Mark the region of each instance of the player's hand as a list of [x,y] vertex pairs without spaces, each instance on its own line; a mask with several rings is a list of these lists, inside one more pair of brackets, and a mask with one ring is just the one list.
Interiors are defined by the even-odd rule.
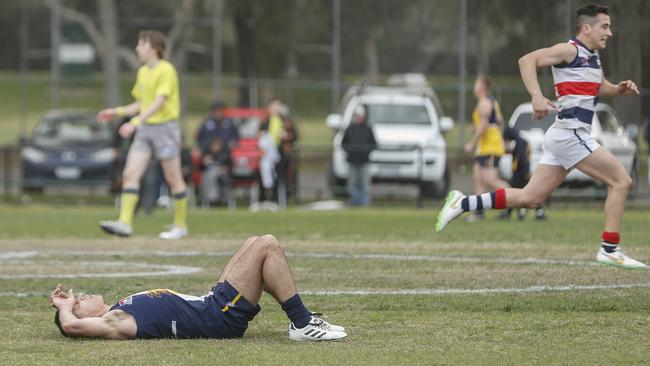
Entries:
[[74,294],[71,288],[67,293],[62,291],[61,284],[58,284],[54,291],[52,293],[50,297],[50,304],[58,309],[66,309],[70,310],[73,308],[75,301]]
[[96,118],[98,121],[102,122],[106,122],[111,120],[118,116],[115,108],[108,108],[99,112]]
[[558,110],[557,106],[552,102],[540,94],[533,96],[532,100],[533,112],[533,119],[538,120],[536,119],[541,119],[547,116],[549,110]]
[[467,154],[471,154],[475,148],[474,145],[468,142],[464,146],[464,150]]
[[618,83],[618,91],[620,95],[624,95],[628,96],[639,95],[640,93],[637,86],[633,81],[629,80],[625,80]]
[[127,139],[131,137],[135,131],[135,127],[132,123],[128,122],[120,126],[119,130],[119,134],[122,138]]

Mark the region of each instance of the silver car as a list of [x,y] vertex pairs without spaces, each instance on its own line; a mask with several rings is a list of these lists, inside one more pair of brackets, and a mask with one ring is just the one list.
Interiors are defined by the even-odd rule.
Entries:
[[[620,160],[627,171],[636,183],[638,167],[637,146],[635,141],[638,134],[638,128],[625,129],[620,119],[612,107],[600,102],[596,107],[591,127],[591,136]],[[517,107],[508,121],[509,126],[518,130],[522,138],[529,143],[530,151],[530,165],[531,173],[537,166],[542,154],[542,146],[545,131],[554,123],[556,112],[549,113],[543,120],[532,120],[532,103],[524,103]],[[578,187],[594,185],[597,181],[574,168],[567,176],[564,184],[574,187]],[[499,166],[500,173],[506,180],[512,176],[512,157],[509,153],[502,157]]]

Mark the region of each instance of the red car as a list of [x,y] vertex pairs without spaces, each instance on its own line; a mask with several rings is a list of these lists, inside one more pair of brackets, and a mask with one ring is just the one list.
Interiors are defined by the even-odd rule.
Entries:
[[[236,145],[231,148],[231,160],[232,164],[231,175],[233,179],[233,186],[242,185],[249,185],[253,183],[257,180],[261,152],[257,144],[257,135],[262,121],[267,117],[268,113],[266,109],[236,108],[226,108],[223,112],[224,118],[232,120],[238,129],[240,139]],[[192,164],[194,168],[192,174],[192,179],[196,187],[199,187],[201,182],[201,152],[197,149],[192,150]]]

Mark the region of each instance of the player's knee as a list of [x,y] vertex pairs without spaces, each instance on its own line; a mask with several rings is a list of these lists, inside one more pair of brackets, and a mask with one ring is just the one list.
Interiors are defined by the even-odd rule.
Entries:
[[266,234],[259,237],[259,238],[255,241],[260,243],[260,246],[264,247],[265,249],[270,251],[275,250],[283,250],[277,238],[274,236],[270,234]]
[[632,189],[633,183],[633,181],[631,177],[627,174],[623,175],[625,176],[620,177],[617,188],[628,192]]

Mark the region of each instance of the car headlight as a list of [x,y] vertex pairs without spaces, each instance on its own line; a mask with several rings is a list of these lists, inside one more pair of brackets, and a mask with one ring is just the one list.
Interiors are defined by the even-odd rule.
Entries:
[[24,159],[30,162],[36,163],[40,163],[44,162],[46,158],[46,154],[43,152],[36,149],[29,147],[27,147],[22,150],[21,154]]
[[108,149],[104,149],[94,152],[91,157],[91,158],[94,162],[103,163],[107,163],[113,161],[115,157],[115,153],[113,149],[111,148],[106,148]]

